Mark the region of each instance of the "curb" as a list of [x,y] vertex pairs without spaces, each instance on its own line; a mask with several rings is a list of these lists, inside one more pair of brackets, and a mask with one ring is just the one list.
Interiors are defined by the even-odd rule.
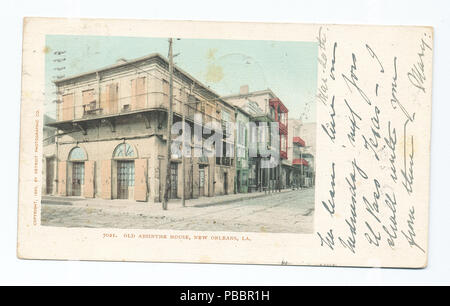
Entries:
[[[288,191],[263,194],[259,194],[251,196],[245,196],[237,198],[228,199],[224,199],[220,201],[214,202],[208,202],[190,205],[187,203],[186,207],[199,208],[213,206],[217,205],[221,205],[238,202],[242,202],[246,200],[250,200],[260,198],[286,193],[290,193],[296,190],[286,190]],[[41,204],[48,205],[57,205],[72,206],[74,205],[74,201],[62,199],[50,199],[46,198],[41,200]],[[81,201],[82,199],[77,200],[75,201]]]
[[42,199],[41,204],[48,205],[63,205],[72,206],[73,204],[72,202],[68,201],[60,200],[62,201],[54,200],[43,200]]
[[[236,202],[241,202],[246,200],[250,200],[264,197],[269,196],[274,194],[259,194],[259,195],[243,197],[231,199],[224,200],[217,202],[210,203],[198,204],[190,206],[191,207],[198,207],[196,208],[207,207],[217,205],[221,205]],[[294,190],[288,190],[290,191],[280,192],[279,192],[275,194],[289,193],[293,191]]]

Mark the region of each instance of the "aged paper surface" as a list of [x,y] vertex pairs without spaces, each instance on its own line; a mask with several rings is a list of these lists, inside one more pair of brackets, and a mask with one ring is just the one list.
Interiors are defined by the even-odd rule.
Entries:
[[[18,256],[27,259],[95,260],[396,267],[420,268],[427,265],[433,30],[428,27],[411,27],[121,20],[26,18],[24,22],[22,87]],[[171,162],[167,162],[167,113],[173,116]],[[180,134],[186,130],[192,133],[184,145]]]

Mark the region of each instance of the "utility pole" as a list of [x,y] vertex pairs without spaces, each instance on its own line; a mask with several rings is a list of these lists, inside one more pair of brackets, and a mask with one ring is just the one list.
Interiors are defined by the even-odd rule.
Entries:
[[[240,127],[237,120],[238,114],[237,109],[238,108],[234,107],[234,114],[235,118],[234,123],[235,121],[234,136],[234,152],[235,174],[235,178],[234,182],[235,182],[234,190],[234,194],[238,193],[238,187],[240,190],[240,186],[237,186],[237,153],[238,137],[240,133]],[[239,181],[242,185],[242,183],[239,177]]]
[[[167,132],[167,157],[166,155],[167,164],[164,195],[162,205],[163,210],[167,210],[168,204],[169,193],[171,186],[171,179],[170,175],[171,167],[171,129],[173,122],[173,114],[172,110],[173,96],[173,53],[172,42],[173,42],[172,38],[168,38],[169,46],[169,102],[168,109]],[[183,190],[184,193],[184,187]]]
[[[301,165],[300,172],[300,188],[301,190],[303,183],[302,185],[303,179],[303,167],[304,169],[303,160],[303,146],[300,150],[300,161]],[[301,123],[300,124],[300,135],[302,134],[303,128],[303,123],[302,116],[300,116]]]
[[185,207],[185,158],[185,147],[186,143],[185,134],[185,109],[186,105],[182,100],[182,111],[181,109],[182,115],[182,148],[181,152],[182,170],[182,206]]

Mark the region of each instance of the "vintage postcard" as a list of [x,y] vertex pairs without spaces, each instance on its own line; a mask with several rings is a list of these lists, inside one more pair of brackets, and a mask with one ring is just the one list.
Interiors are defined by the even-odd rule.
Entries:
[[25,18],[24,23],[21,117],[18,258],[40,259],[228,263],[422,268],[427,265],[428,241],[430,140],[433,42],[433,29],[429,27],[210,22],[36,18]]

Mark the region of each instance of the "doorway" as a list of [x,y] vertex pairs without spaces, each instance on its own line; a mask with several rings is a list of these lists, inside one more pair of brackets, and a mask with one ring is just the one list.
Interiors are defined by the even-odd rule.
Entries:
[[228,193],[228,174],[226,171],[224,174],[224,194],[227,195]]
[[46,194],[50,194],[49,195],[53,194],[54,189],[53,186],[55,178],[55,159],[53,158],[46,158]]
[[118,170],[117,177],[117,199],[129,199],[129,187],[134,186],[135,168],[134,161],[117,161],[117,172]]
[[84,183],[84,162],[75,162],[73,163],[72,164],[72,196],[81,196],[81,187]]
[[236,181],[236,189],[237,193],[241,193],[242,192],[241,183],[241,171],[239,170],[237,170]]
[[171,179],[170,186],[170,198],[174,199],[177,198],[177,194],[178,178],[178,163],[171,163],[170,172],[170,181]]
[[204,166],[200,166],[199,169],[199,196],[204,196],[205,194],[205,170]]

